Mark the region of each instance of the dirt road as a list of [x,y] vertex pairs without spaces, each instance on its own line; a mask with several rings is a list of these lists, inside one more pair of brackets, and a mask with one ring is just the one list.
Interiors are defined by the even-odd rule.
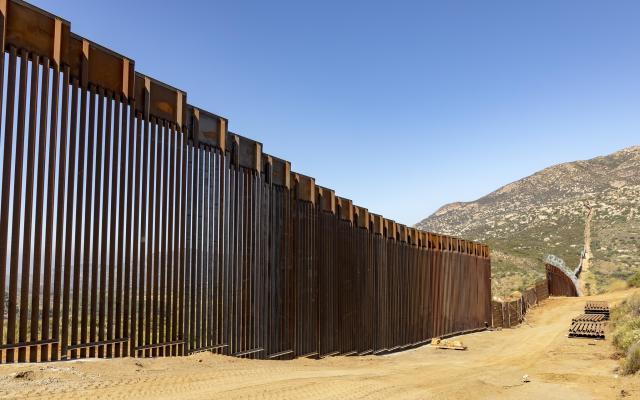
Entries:
[[[78,398],[195,399],[234,399],[238,398],[283,399],[390,399],[587,399],[640,398],[640,377],[617,377],[615,369],[619,363],[611,358],[613,351],[609,341],[595,341],[583,339],[568,339],[566,335],[571,317],[581,312],[585,298],[553,298],[531,311],[525,324],[518,328],[492,332],[483,332],[460,337],[468,347],[469,351],[438,350],[427,346],[410,351],[381,357],[337,357],[321,360],[265,361],[244,360],[206,354],[181,358],[100,360],[0,366],[0,398],[19,398],[74,399]],[[590,298],[617,301],[629,295],[631,291],[621,291]],[[521,379],[527,373],[530,383],[522,383]]]
[[597,293],[597,282],[591,271],[591,261],[592,257],[591,242],[591,224],[595,210],[591,205],[587,205],[588,213],[586,217],[584,232],[584,244],[583,242],[584,258],[582,261],[582,268],[580,280],[581,290],[584,295],[589,295],[592,293]]

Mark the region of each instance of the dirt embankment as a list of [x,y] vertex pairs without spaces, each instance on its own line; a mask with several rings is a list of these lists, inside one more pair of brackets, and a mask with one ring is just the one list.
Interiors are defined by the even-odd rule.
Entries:
[[[440,350],[426,347],[382,357],[337,357],[320,360],[266,361],[244,360],[207,354],[200,354],[182,358],[97,360],[0,366],[0,398],[16,398],[77,399],[81,398],[192,399],[225,399],[248,398],[283,399],[358,399],[362,398],[435,399],[591,399],[640,398],[640,378],[616,375],[617,361],[610,358],[614,351],[609,341],[595,341],[583,339],[568,339],[566,335],[571,318],[582,310],[586,298],[553,298],[528,313],[526,322],[518,328],[472,334],[458,338],[469,347],[468,351]],[[589,298],[617,302],[629,295],[631,291],[621,291]],[[524,374],[529,375],[530,383],[520,382]]]

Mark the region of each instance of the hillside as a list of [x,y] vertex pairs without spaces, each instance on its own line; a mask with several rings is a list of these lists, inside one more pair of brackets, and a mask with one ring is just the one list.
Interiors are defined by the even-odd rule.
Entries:
[[640,146],[623,149],[610,155],[556,165],[505,186],[475,201],[447,204],[414,226],[422,229],[487,242],[492,247],[493,285],[494,293],[501,295],[527,286],[543,275],[542,257],[548,253],[562,257],[569,266],[577,265],[585,240],[585,224],[590,207],[592,209],[590,237],[592,251],[589,270],[584,277],[588,291],[601,292],[615,280],[624,279],[640,269]]

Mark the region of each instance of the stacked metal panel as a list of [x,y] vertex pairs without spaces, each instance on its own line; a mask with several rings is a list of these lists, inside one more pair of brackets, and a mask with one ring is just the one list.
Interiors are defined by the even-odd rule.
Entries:
[[591,322],[601,322],[606,320],[605,315],[601,314],[582,314],[578,316],[573,318],[572,317],[572,322],[586,321]]
[[585,313],[573,318],[571,324],[569,331],[569,337],[576,338],[582,337],[589,338],[604,339],[607,320],[609,319],[609,306],[607,301],[586,301],[584,309]]
[[600,315],[604,317],[608,321],[610,312],[608,302],[604,301],[587,301],[584,308],[585,314],[596,315]]
[[581,337],[584,338],[605,339],[605,330],[606,322],[580,321],[575,321],[574,323],[573,321],[569,330],[569,337],[573,338],[577,338]]

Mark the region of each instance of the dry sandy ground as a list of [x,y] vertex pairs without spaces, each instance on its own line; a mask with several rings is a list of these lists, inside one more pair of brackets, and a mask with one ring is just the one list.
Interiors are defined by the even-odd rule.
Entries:
[[[356,399],[363,398],[386,399],[392,398],[407,399],[591,399],[640,398],[640,377],[623,377],[616,374],[617,361],[611,358],[613,350],[609,341],[594,341],[586,339],[567,339],[566,334],[572,316],[579,314],[586,298],[553,298],[531,311],[525,324],[518,328],[492,332],[483,332],[460,337],[469,347],[468,351],[439,350],[428,346],[387,356],[337,357],[321,360],[268,361],[243,360],[207,354],[200,354],[182,358],[97,360],[0,366],[0,398],[61,398],[210,399]],[[629,290],[591,297],[616,302],[629,295]],[[520,382],[525,373],[531,378],[529,383]]]

